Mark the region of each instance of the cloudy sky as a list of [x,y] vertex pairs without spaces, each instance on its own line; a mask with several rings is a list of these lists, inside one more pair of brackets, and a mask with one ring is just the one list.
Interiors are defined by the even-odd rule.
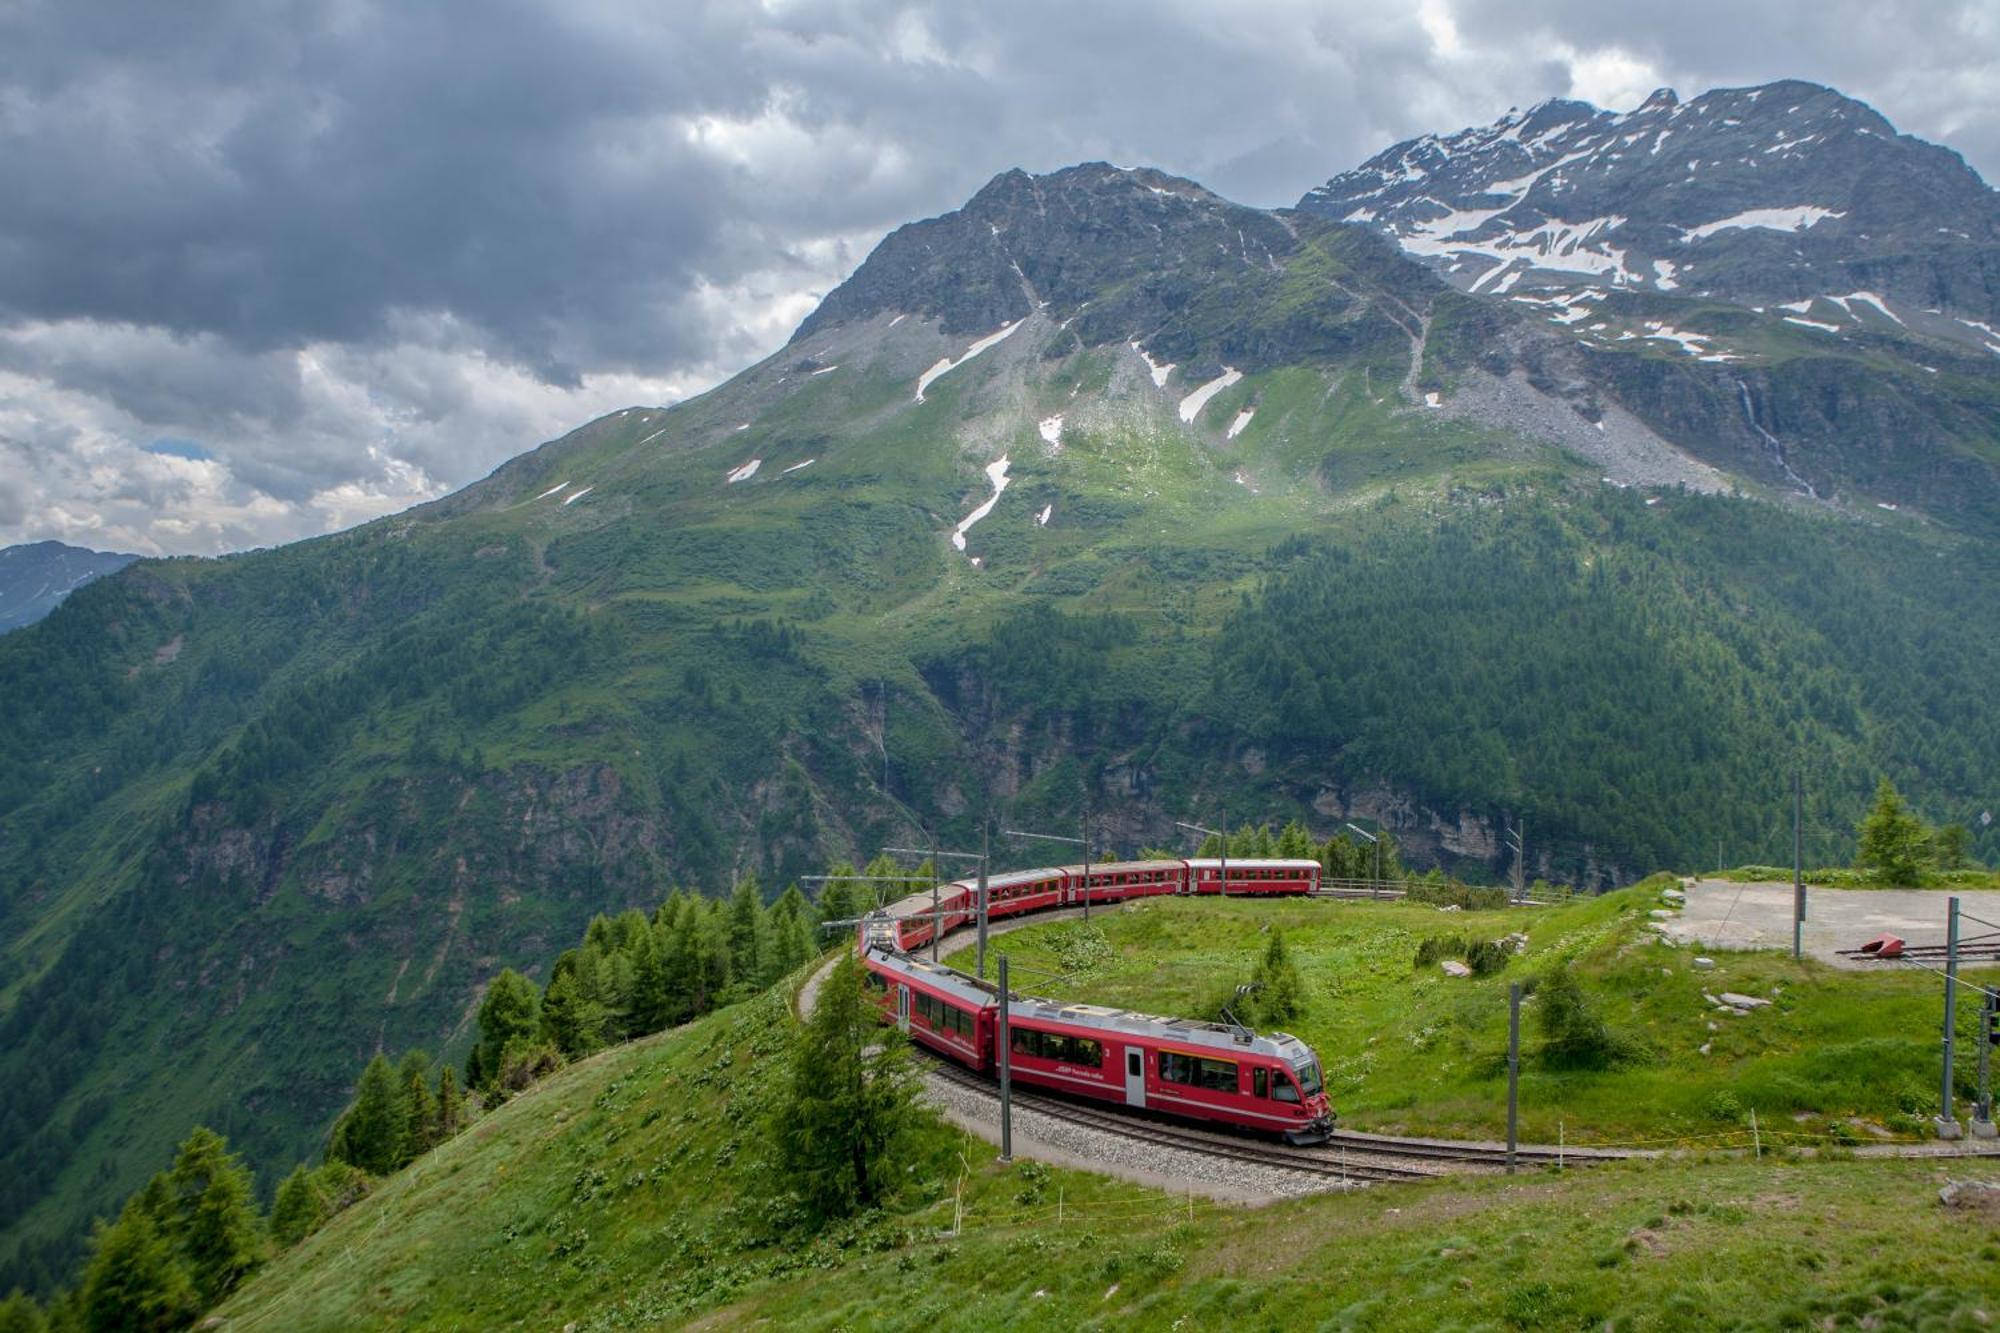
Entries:
[[206,553],[274,543],[350,525],[466,484],[513,455],[609,409],[677,400],[764,356],[897,223],[951,209],[998,171],[1100,158],[1175,170],[1244,202],[1277,205],[1400,138],[1477,123],[1555,95],[1625,110],[1662,84],[1692,93],[1788,76],[1820,80],[1871,102],[1904,130],[1954,146],[1991,180],[2000,174],[2000,7],[1987,0],[1691,0],[1641,7],[1590,0],[1333,0],[1237,4],[1224,0],[764,0],[397,0],[0,0],[0,544],[51,537],[106,549]]

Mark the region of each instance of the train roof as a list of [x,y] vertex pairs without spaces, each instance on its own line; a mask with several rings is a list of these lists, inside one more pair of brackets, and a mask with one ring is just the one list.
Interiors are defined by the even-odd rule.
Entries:
[[[1314,1058],[1310,1048],[1293,1036],[1279,1032],[1255,1034],[1246,1042],[1240,1030],[1218,1023],[1164,1017],[1100,1006],[1066,1002],[1014,993],[1009,1006],[1009,1019],[1054,1022],[1174,1045],[1198,1047],[1222,1055],[1252,1053],[1297,1064]],[[873,946],[869,952],[881,964],[973,1009],[997,1005],[998,987],[941,964]]]
[[[1318,869],[1320,864],[1317,860],[1304,858],[1246,858],[1230,857],[1227,862],[1231,867],[1281,869]],[[1215,869],[1222,864],[1222,858],[1191,858],[1186,862],[1189,866],[1200,869]]]

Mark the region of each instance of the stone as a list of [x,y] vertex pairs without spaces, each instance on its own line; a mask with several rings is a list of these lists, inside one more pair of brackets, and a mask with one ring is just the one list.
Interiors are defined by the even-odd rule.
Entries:
[[1692,961],[1692,965],[1695,970],[1713,970],[1716,964],[1712,958],[1696,956]]
[[1719,998],[1725,1004],[1740,1009],[1751,1009],[1768,1006],[1773,1002],[1767,998],[1753,997],[1732,992],[1723,992]]
[[1711,1020],[1706,1025],[1708,1030],[1713,1032],[1721,1030],[1718,1024]]
[[1440,963],[1440,968],[1446,975],[1461,978],[1470,977],[1472,972],[1469,966],[1463,962],[1456,960],[1445,960]]
[[1677,906],[1685,903],[1687,895],[1680,889],[1666,889],[1661,892],[1661,899],[1665,902]]
[[1649,916],[1656,920],[1670,920],[1674,917],[1675,913],[1670,910],[1662,908],[1649,910]]
[[1712,1042],[1704,1042],[1698,1049],[1698,1053],[1705,1056],[1710,1054],[1712,1049]]
[[2000,1127],[1990,1120],[1983,1120],[1974,1117],[1968,1122],[1972,1137],[1983,1139],[1993,1139],[2000,1136]]

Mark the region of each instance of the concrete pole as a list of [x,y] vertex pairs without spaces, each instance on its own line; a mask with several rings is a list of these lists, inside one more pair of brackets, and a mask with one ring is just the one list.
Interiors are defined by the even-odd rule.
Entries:
[[998,958],[999,1001],[997,1013],[997,1035],[1001,1122],[1001,1162],[1011,1162],[1011,1051],[1009,1025],[1009,1011],[1010,997],[1007,956],[1003,951]]
[[1802,931],[1806,908],[1805,892],[1802,874],[1802,773],[1795,770],[1794,783],[1794,926],[1793,952],[1795,961],[1802,961]]
[[1084,876],[1083,919],[1087,924],[1090,914],[1091,830],[1090,805],[1086,797],[1085,811],[1080,831],[1083,850]]
[[1935,1124],[1940,1139],[1957,1139],[1962,1133],[1954,1115],[1954,1052],[1960,901],[1959,897],[1951,896],[1949,904],[1942,1052],[1941,1112]]
[[976,972],[979,979],[984,980],[987,946],[989,914],[989,877],[988,870],[990,854],[990,819],[982,822],[982,849],[977,881],[977,961]]
[[1997,1134],[1991,1118],[1990,1071],[1991,1040],[1996,1014],[1996,997],[1991,991],[1984,993],[1978,1041],[1977,1079],[1978,1092],[1971,1129],[1974,1138],[1993,1138]]
[[1517,982],[1509,984],[1509,1043],[1508,1047],[1507,1136],[1506,1170],[1508,1174],[1515,1174],[1518,1139],[1518,1098],[1521,985]]

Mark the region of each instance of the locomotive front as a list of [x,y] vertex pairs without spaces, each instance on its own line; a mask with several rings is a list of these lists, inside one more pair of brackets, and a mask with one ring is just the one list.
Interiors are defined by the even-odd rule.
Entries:
[[1335,1118],[1324,1087],[1324,1082],[1317,1056],[1301,1043],[1304,1057],[1293,1061],[1292,1068],[1308,1119],[1306,1124],[1286,1133],[1287,1141],[1301,1145],[1323,1143],[1331,1137]]

